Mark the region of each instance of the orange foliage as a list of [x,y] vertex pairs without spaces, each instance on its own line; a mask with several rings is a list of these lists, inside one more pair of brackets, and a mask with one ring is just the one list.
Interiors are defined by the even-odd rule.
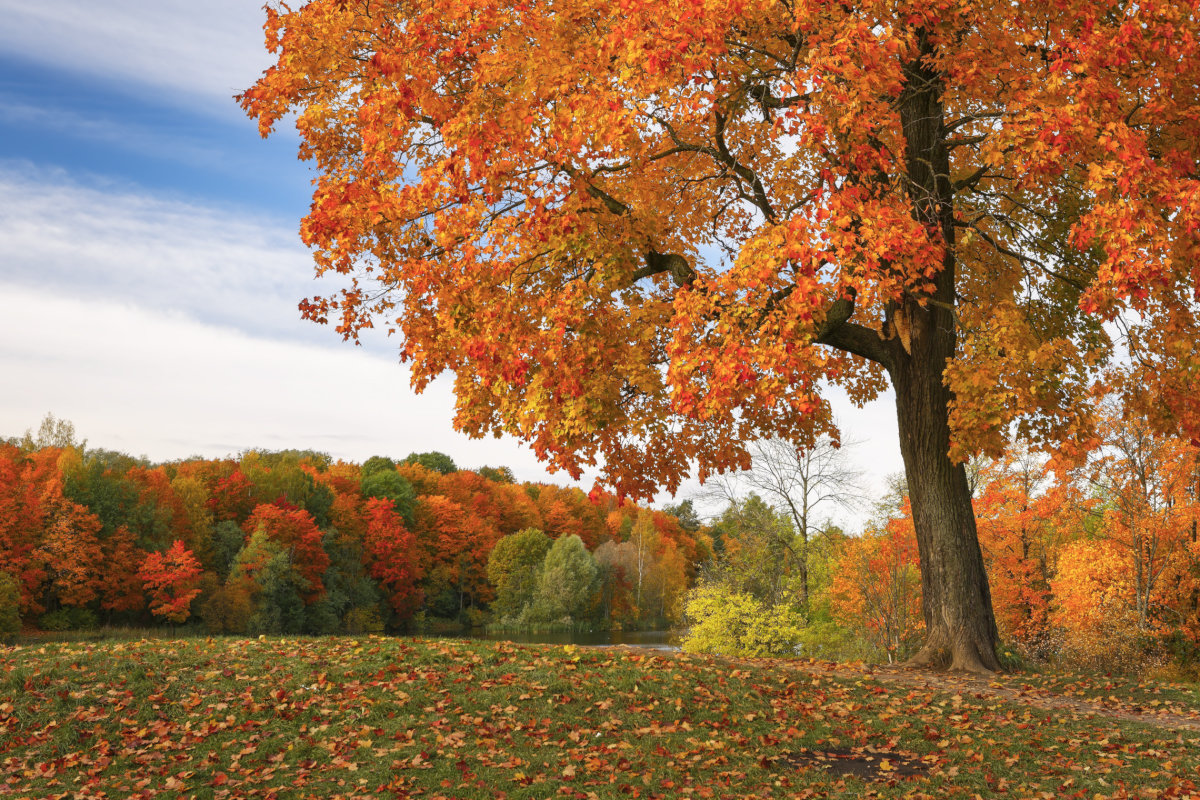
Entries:
[[425,553],[426,575],[455,590],[461,598],[460,606],[488,603],[494,595],[494,590],[487,578],[488,555],[501,537],[498,530],[488,521],[469,514],[462,506],[446,497],[435,495],[420,498],[416,513],[416,528],[420,545]]
[[322,545],[322,534],[312,517],[307,511],[290,505],[285,503],[262,504],[255,507],[243,526],[248,536],[261,529],[271,541],[290,551],[293,566],[308,585],[303,596],[307,605],[321,598],[325,592],[322,577],[331,562]]
[[139,487],[139,502],[153,508],[156,514],[164,515],[167,529],[190,545],[194,546],[197,533],[193,528],[192,520],[182,500],[175,491],[164,467],[143,468],[135,466],[130,468],[125,474],[125,478]]
[[50,580],[49,589],[62,606],[84,606],[98,597],[104,585],[103,554],[99,537],[102,527],[99,518],[85,507],[65,499],[61,494],[61,484],[56,480],[51,482],[42,498],[47,512],[47,528],[43,539],[35,555]]
[[101,596],[101,608],[110,611],[134,611],[142,608],[145,603],[143,592],[144,579],[139,572],[147,556],[145,552],[136,546],[136,536],[123,524],[102,546],[104,557],[104,578]]
[[541,514],[544,531],[553,539],[573,535],[579,536],[589,550],[593,550],[609,536],[605,514],[578,488],[566,488],[551,484],[541,484],[538,488],[536,502]]
[[416,463],[398,465],[397,470],[413,487],[418,496],[431,496],[441,494],[440,486],[443,479],[449,476],[444,476],[440,473]]
[[249,516],[255,506],[253,485],[244,473],[239,469],[235,469],[232,473],[217,480],[211,489],[209,503],[216,521],[234,521],[240,524]]
[[987,566],[996,620],[1002,637],[1024,646],[1026,650],[1045,642],[1049,632],[1049,615],[1052,597],[1050,581],[1054,574],[1058,551],[1062,544],[1081,534],[1087,504],[1070,483],[1056,482],[1045,471],[1045,463],[1017,446],[1009,455],[984,467],[976,478],[978,486],[974,503],[979,537]]
[[857,628],[867,639],[887,653],[890,662],[911,645],[924,626],[921,611],[921,591],[916,540],[909,501],[905,498],[901,516],[888,521],[882,530],[869,530],[859,537],[849,537],[843,540],[831,568],[832,582],[830,590],[831,607],[836,618]]
[[34,598],[45,575],[39,561],[33,558],[45,528],[45,512],[41,503],[41,495],[33,463],[16,448],[6,444],[0,444],[0,564],[17,579],[21,592],[20,608],[27,614],[43,610]]
[[200,593],[199,580],[203,569],[192,552],[186,548],[181,540],[176,540],[165,553],[150,553],[138,572],[151,596],[151,612],[167,620],[178,623],[186,621],[190,614],[190,602]]

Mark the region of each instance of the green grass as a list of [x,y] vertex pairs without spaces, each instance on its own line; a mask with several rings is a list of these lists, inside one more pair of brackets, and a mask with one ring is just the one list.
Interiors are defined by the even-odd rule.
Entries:
[[[1036,709],[996,700],[807,674],[784,662],[734,663],[710,658],[498,643],[376,638],[276,639],[43,643],[0,650],[0,795],[39,797],[367,797],[541,798],[708,797],[1040,797],[1189,796],[1188,778],[1200,770],[1200,735]],[[822,766],[852,756],[920,768],[924,776],[904,780],[885,768],[879,781],[841,775]]]

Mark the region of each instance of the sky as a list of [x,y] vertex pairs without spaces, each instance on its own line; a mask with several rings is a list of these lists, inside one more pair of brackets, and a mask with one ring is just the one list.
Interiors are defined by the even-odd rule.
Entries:
[[[550,475],[526,446],[511,438],[472,440],[452,430],[453,395],[445,378],[416,396],[398,359],[399,342],[373,338],[363,348],[344,343],[332,329],[300,320],[298,300],[322,292],[297,231],[310,199],[312,172],[295,157],[297,138],[285,125],[265,142],[232,99],[270,64],[261,29],[264,14],[257,0],[40,0],[0,0],[0,204],[0,437],[21,435],[49,413],[70,421],[89,445],[164,461],[192,456],[221,457],[252,449],[312,448],[356,463],[378,453],[400,458],[414,451],[440,450],[464,467],[508,465],[519,479],[571,483],[565,474]],[[889,397],[857,410],[835,391],[831,401],[848,437],[859,442],[847,455],[863,472],[868,494],[881,494],[888,475],[901,471],[894,410]],[[674,500],[695,495],[701,487],[690,481]]]

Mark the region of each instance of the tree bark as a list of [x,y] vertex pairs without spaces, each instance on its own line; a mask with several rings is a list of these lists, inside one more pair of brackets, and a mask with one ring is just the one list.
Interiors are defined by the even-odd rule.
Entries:
[[893,372],[901,446],[920,558],[926,640],[921,650],[910,660],[910,664],[982,672],[1000,669],[996,653],[997,634],[988,581],[978,540],[965,466],[952,463],[949,457],[948,390],[942,382],[942,361],[917,356],[926,346],[924,330],[913,339],[914,358],[900,360]]
[[949,412],[952,393],[943,381],[944,366],[955,356],[957,333],[955,314],[957,261],[955,248],[954,203],[942,96],[943,78],[932,62],[935,48],[926,32],[919,33],[920,56],[904,65],[905,85],[898,102],[905,141],[905,164],[914,218],[941,232],[944,264],[936,277],[932,302],[905,297],[889,307],[891,377],[896,394],[900,439],[920,557],[926,642],[910,663],[980,672],[1000,669],[996,653],[997,632],[965,467],[950,461]]

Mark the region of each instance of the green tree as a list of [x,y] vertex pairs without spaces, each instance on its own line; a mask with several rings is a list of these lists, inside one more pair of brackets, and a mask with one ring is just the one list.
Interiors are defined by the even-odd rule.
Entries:
[[222,580],[226,579],[233,568],[238,554],[246,544],[247,540],[245,531],[235,522],[231,520],[225,520],[213,526],[212,547],[214,554],[214,569]]
[[581,538],[574,534],[556,540],[546,555],[538,581],[537,591],[532,609],[532,615],[538,621],[555,621],[567,617],[578,618],[591,599],[597,588],[598,568],[594,558],[587,550]]
[[279,552],[268,561],[258,575],[259,591],[256,598],[255,609],[248,622],[248,633],[255,634],[301,633],[304,629],[306,614],[302,593],[308,585],[293,567],[289,554],[285,552]]
[[448,455],[435,451],[421,453],[412,453],[403,460],[403,464],[418,464],[426,468],[445,475],[458,471],[455,463]]
[[325,597],[305,609],[305,632],[316,634],[336,633],[343,630],[347,615],[357,610],[361,613],[372,613],[378,618],[383,596],[377,583],[370,578],[365,569],[362,542],[335,531],[330,531],[323,536],[322,544],[331,561],[322,579],[326,592]]
[[379,472],[394,471],[396,466],[395,461],[387,457],[375,455],[364,461],[360,468],[360,476],[364,479],[369,476]]
[[268,537],[263,529],[259,527],[250,537],[248,542],[238,555],[227,584],[245,591],[252,603],[252,611],[246,623],[246,631],[252,634],[297,633],[304,628],[304,603],[302,595],[308,585],[294,568],[289,553]]
[[516,619],[534,598],[544,561],[554,542],[541,530],[529,528],[501,538],[489,555],[488,566],[488,578],[496,590],[496,597],[491,606],[495,615],[502,619]]
[[515,484],[516,480],[512,470],[506,466],[495,467],[485,466],[478,469],[478,474],[487,479],[496,483]]
[[271,504],[282,498],[293,505],[303,508],[311,515],[319,527],[329,526],[329,512],[335,496],[328,486],[315,480],[307,469],[314,469],[328,460],[328,456],[307,451],[285,450],[280,452],[250,451],[242,455],[241,468],[253,486],[253,494],[256,504]]
[[794,532],[787,516],[777,511],[754,493],[742,500],[733,500],[713,526],[713,540],[720,543],[715,561],[706,566],[709,582],[722,583],[734,592],[748,594],[772,607],[792,598],[791,577],[796,574],[797,554],[794,549]]
[[701,528],[701,521],[695,510],[693,501],[690,499],[686,499],[677,504],[667,506],[663,508],[664,512],[676,518],[679,522],[681,528],[693,534]]
[[393,468],[389,470],[380,469],[363,476],[360,485],[360,491],[365,498],[378,498],[390,500],[395,510],[403,519],[407,527],[413,525],[417,499],[417,494],[411,483]]

